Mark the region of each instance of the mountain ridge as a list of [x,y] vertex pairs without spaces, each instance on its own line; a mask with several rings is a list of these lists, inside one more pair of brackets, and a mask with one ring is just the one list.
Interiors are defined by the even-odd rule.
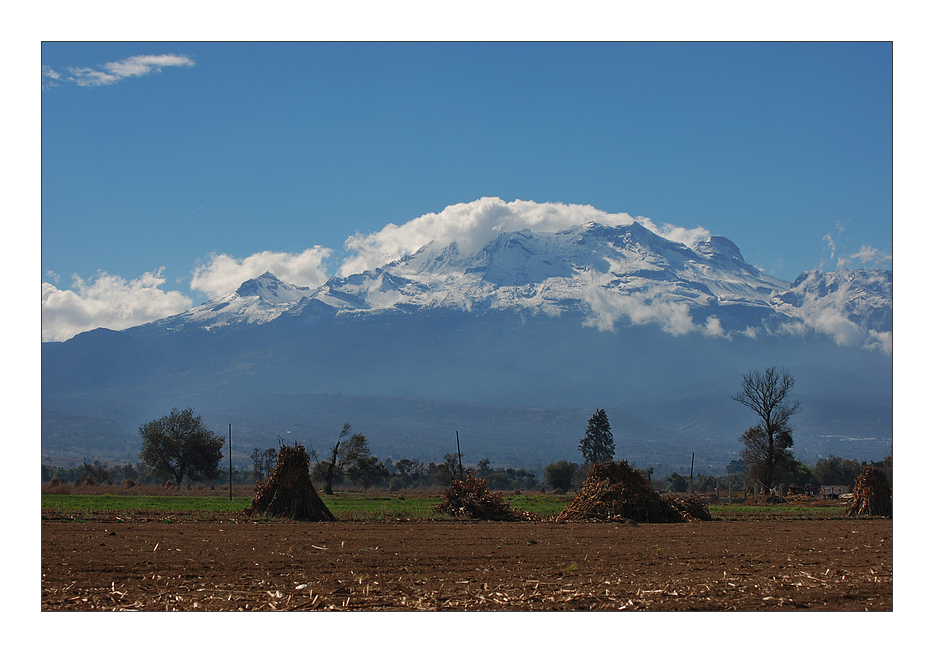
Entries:
[[[213,299],[183,313],[150,324],[172,329],[191,324],[207,329],[272,321],[312,298],[341,312],[398,310],[403,312],[450,307],[467,312],[516,309],[558,316],[567,312],[581,313],[584,325],[613,330],[617,325],[654,323],[676,336],[697,329],[712,336],[731,337],[778,331],[796,335],[808,330],[826,334],[847,345],[868,343],[890,353],[891,327],[891,271],[807,271],[791,283],[767,275],[745,262],[738,247],[724,236],[708,236],[691,247],[665,239],[636,223],[619,227],[590,223],[552,234],[525,230],[500,234],[474,255],[461,255],[456,241],[440,248],[430,243],[381,267],[342,277],[332,277],[317,288],[300,287],[281,281],[269,272],[243,283],[238,290]],[[815,297],[814,287],[824,288]]]

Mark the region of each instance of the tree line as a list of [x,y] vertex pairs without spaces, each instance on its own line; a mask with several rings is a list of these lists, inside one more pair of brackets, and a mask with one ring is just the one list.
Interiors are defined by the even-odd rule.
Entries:
[[[589,420],[578,447],[584,463],[561,460],[544,467],[544,479],[538,479],[532,469],[493,468],[488,458],[464,469],[461,456],[449,452],[440,463],[406,459],[395,461],[372,455],[366,435],[352,432],[351,424],[345,423],[332,445],[320,452],[312,447],[310,455],[314,462],[310,473],[313,481],[321,483],[324,494],[332,494],[335,486],[353,485],[368,489],[401,490],[448,485],[466,473],[485,479],[489,488],[496,490],[550,489],[563,492],[582,487],[591,465],[614,460],[615,441],[604,409],[598,409]],[[770,489],[781,483],[789,486],[828,485],[851,485],[867,463],[885,469],[891,483],[891,457],[872,463],[844,460],[836,456],[819,459],[812,468],[794,458],[791,418],[801,410],[801,402],[791,396],[796,380],[787,370],[770,367],[763,371],[754,370],[743,376],[740,391],[729,397],[752,410],[760,419],[739,437],[742,447],[740,458],[729,463],[725,476],[698,475],[693,481],[694,491],[704,492],[714,488],[718,481],[737,484],[757,482]],[[170,414],[140,426],[142,444],[137,467],[131,464],[113,468],[97,460],[68,470],[43,466],[43,483],[54,477],[69,483],[81,477],[97,485],[130,479],[142,483],[170,479],[180,488],[183,481],[209,481],[219,477],[224,439],[215,435],[190,408],[173,409]],[[251,454],[252,470],[237,470],[237,482],[261,482],[275,470],[278,450],[255,448]],[[681,492],[688,490],[689,479],[675,472],[664,479],[652,479],[652,467],[640,470],[657,489]]]

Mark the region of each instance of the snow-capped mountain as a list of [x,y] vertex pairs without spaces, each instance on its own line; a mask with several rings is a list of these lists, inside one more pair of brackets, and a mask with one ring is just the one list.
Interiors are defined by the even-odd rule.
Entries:
[[194,326],[207,330],[234,325],[253,325],[266,323],[278,317],[284,312],[297,305],[300,300],[313,294],[313,290],[281,281],[270,272],[266,272],[258,277],[244,282],[236,291],[215,298],[203,304],[177,315],[154,322],[151,326],[172,331],[189,326]]
[[657,321],[663,328],[677,333],[690,329],[685,320],[697,309],[705,315],[730,305],[767,308],[772,292],[787,290],[788,283],[768,276],[746,263],[736,246],[724,237],[708,237],[692,248],[660,237],[637,223],[626,226],[611,227],[593,222],[555,233],[534,233],[528,230],[501,234],[472,256],[461,256],[456,242],[439,250],[430,244],[411,254],[378,269],[330,281],[311,296],[336,308],[349,311],[443,307],[470,311],[518,309],[558,316],[570,310],[586,314],[591,325],[610,329],[623,316],[633,323]]
[[736,245],[723,236],[709,236],[690,246],[666,239],[635,222],[625,226],[608,226],[592,222],[554,233],[537,233],[527,230],[501,234],[472,255],[462,255],[456,242],[440,247],[431,243],[386,265],[345,277],[334,277],[315,290],[282,282],[269,273],[243,283],[238,290],[182,313],[151,325],[175,331],[187,327],[209,330],[236,325],[255,325],[270,322],[284,313],[333,309],[338,314],[377,314],[385,311],[407,313],[442,309],[481,314],[487,311],[514,311],[558,317],[572,317],[587,327],[608,330],[650,323],[675,336],[697,331],[711,337],[753,337],[769,333],[802,334],[812,332],[829,336],[841,345],[878,347],[891,354],[892,290],[891,271],[843,270],[831,273],[808,272],[791,283],[769,276],[746,262]]

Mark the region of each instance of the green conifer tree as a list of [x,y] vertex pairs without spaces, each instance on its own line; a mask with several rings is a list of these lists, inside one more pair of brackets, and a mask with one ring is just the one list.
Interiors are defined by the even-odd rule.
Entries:
[[615,454],[615,447],[609,422],[604,409],[600,409],[590,418],[584,437],[580,442],[579,448],[586,462],[591,464],[595,463],[612,461]]

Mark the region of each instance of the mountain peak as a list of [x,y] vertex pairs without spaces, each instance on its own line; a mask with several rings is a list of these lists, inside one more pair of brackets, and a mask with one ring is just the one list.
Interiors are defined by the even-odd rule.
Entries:
[[306,287],[302,287],[280,281],[275,275],[268,271],[257,277],[243,282],[235,293],[241,297],[248,297],[255,296],[267,303],[273,304],[292,303],[298,301],[302,298],[311,294],[311,290]]

